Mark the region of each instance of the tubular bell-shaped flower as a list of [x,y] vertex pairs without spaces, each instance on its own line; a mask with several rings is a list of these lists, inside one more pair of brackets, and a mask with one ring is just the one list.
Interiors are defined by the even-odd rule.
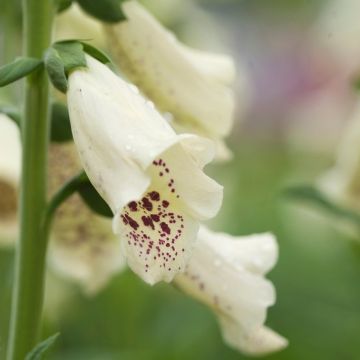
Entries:
[[277,260],[278,252],[276,241],[272,234],[262,234],[240,237],[233,237],[227,234],[213,232],[201,226],[193,254],[183,274],[179,274],[175,279],[175,284],[186,293],[212,308],[217,315],[224,339],[229,345],[245,353],[259,355],[282,349],[287,345],[287,340],[271,330],[264,326],[267,308],[275,303],[275,291],[271,282],[265,279],[264,275],[273,267]]
[[235,67],[231,58],[224,55],[208,53],[190,48],[182,44],[168,31],[144,8],[137,1],[127,1],[121,5],[127,19],[115,25],[106,26],[110,48],[116,61],[120,66],[121,70],[152,100],[161,111],[171,113],[174,118],[174,127],[180,131],[189,131],[214,139],[218,144],[218,148],[225,148],[222,139],[230,132],[233,121],[234,101],[232,92],[229,88],[235,77]]
[[360,198],[360,103],[359,101],[356,107],[339,145],[336,162],[332,169],[326,172],[318,181],[319,187],[323,190],[335,200],[341,204],[347,206],[356,210],[360,210],[359,202]]
[[91,57],[87,56],[87,68],[79,69],[72,72],[69,77],[68,103],[73,134],[84,168],[90,180],[114,213],[113,228],[122,240],[122,249],[130,267],[147,282],[152,284],[160,280],[171,281],[176,274],[184,269],[197,234],[199,221],[213,217],[217,213],[222,201],[222,187],[203,173],[202,168],[213,156],[213,149],[210,141],[193,135],[177,135],[166,121],[156,110],[152,104],[144,99],[133,86],[127,83],[117,76],[107,67]]
[[0,114],[0,235],[1,243],[13,242],[17,234],[17,196],[21,167],[21,148],[20,133],[16,124],[4,114]]
[[[120,250],[120,240],[111,232],[111,220],[96,214],[88,208],[78,194],[74,194],[62,204],[56,213],[53,223],[49,248],[49,264],[55,272],[71,280],[80,284],[85,292],[90,295],[95,293],[105,286],[111,277],[122,270],[125,266],[125,262]],[[50,190],[51,194],[56,190],[72,176],[80,170],[81,166],[74,143],[66,144],[51,144],[49,154]]]

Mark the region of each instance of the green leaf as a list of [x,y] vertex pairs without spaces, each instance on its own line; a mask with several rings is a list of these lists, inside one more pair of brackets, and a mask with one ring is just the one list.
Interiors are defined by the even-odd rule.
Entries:
[[107,204],[95,189],[89,180],[82,182],[78,189],[78,192],[87,206],[91,209],[96,213],[103,216],[112,218],[113,214],[111,210]]
[[86,67],[86,61],[83,46],[80,42],[76,41],[62,41],[54,44],[53,47],[58,53],[63,63],[65,69],[65,73],[68,75],[70,71],[76,68],[82,67]]
[[340,220],[344,220],[356,225],[356,226],[360,226],[360,214],[353,211],[335,203],[335,202],[331,200],[324,194],[321,191],[310,185],[301,185],[299,186],[293,187],[285,190],[285,195],[290,198],[304,202],[310,205],[315,206],[320,209],[324,211],[328,214],[335,217]]
[[96,59],[105,64],[110,63],[111,63],[111,61],[109,57],[104,53],[98,49],[91,45],[87,43],[83,42],[80,43],[84,46],[83,47],[84,51]]
[[51,141],[59,143],[68,141],[72,140],[72,134],[70,120],[68,111],[67,106],[62,103],[58,102],[53,102],[51,110]]
[[41,360],[45,359],[45,356],[49,349],[55,342],[60,334],[56,333],[40,343],[29,353],[27,355],[25,359],[26,360]]
[[57,208],[71,196],[75,193],[78,192],[81,197],[88,207],[96,213],[102,216],[108,217],[112,217],[113,215],[111,210],[105,201],[101,197],[95,189],[88,178],[85,172],[81,170],[81,172],[70,179],[59,189],[51,199],[48,205],[47,212],[47,221],[49,222],[53,217]]
[[96,18],[102,21],[111,23],[115,23],[126,19],[122,11],[121,6],[121,0],[77,0],[78,3],[84,11]]
[[39,59],[27,57],[20,57],[13,62],[0,67],[0,87],[5,86],[19,79],[28,75],[36,70],[42,66],[43,62]]
[[58,0],[57,8],[57,12],[60,13],[64,11],[69,8],[72,4],[72,0]]
[[21,116],[19,111],[17,108],[10,106],[0,106],[0,113],[7,115],[10,119],[14,121],[19,128],[21,127]]
[[66,93],[67,89],[67,80],[64,65],[60,56],[55,49],[51,47],[46,51],[45,56],[45,66],[49,76],[51,82],[55,88],[64,93]]

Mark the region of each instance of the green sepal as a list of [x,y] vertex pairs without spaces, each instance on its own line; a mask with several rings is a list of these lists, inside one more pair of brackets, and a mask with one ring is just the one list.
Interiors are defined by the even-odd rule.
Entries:
[[84,46],[83,47],[84,51],[91,56],[99,61],[104,64],[111,63],[111,60],[106,54],[95,47],[87,43],[83,42],[80,43]]
[[360,227],[360,214],[352,210],[340,205],[336,203],[330,199],[323,193],[318,189],[313,186],[309,185],[300,185],[289,188],[284,191],[285,196],[305,203],[312,206],[316,207],[331,216],[339,220],[348,222],[357,226]]
[[70,179],[57,191],[50,201],[48,205],[47,212],[47,222],[50,223],[58,207],[63,203],[70,197],[75,193],[79,193],[85,204],[93,211],[98,214],[102,216],[109,217],[113,217],[111,210],[107,204],[98,193],[93,186],[84,171],[82,171]]
[[72,0],[58,0],[57,7],[57,12],[60,13],[68,9],[72,4]]
[[49,77],[54,87],[64,93],[66,93],[68,85],[67,82],[67,77],[72,70],[82,67],[86,67],[86,61],[83,46],[79,41],[72,40],[68,41],[62,41],[56,43],[46,51],[45,58],[45,65],[49,75]]
[[83,46],[81,42],[74,40],[68,41],[63,41],[57,42],[52,46],[58,53],[63,62],[66,75],[67,75],[73,70],[80,67],[86,67],[86,61]]
[[19,57],[13,62],[0,67],[0,87],[5,86],[13,82],[26,76],[35,71],[41,67],[43,63],[43,61],[39,59],[28,57]]
[[78,192],[83,200],[91,210],[100,215],[106,217],[112,218],[113,214],[109,206],[103,199],[95,189],[89,180],[82,182],[78,189]]
[[64,65],[60,56],[56,50],[52,47],[46,51],[44,60],[45,62],[45,66],[49,76],[51,82],[55,88],[64,93],[66,93],[67,89],[67,77],[66,77]]
[[47,353],[50,348],[51,347],[52,347],[59,336],[61,334],[57,333],[56,333],[40,343],[29,353],[27,355],[25,359],[26,360],[44,360]]
[[82,9],[90,15],[104,22],[114,23],[125,20],[126,18],[121,8],[121,0],[76,0]]
[[72,134],[69,114],[68,111],[67,106],[62,103],[58,102],[53,102],[51,109],[51,141],[57,143],[67,142],[72,140]]

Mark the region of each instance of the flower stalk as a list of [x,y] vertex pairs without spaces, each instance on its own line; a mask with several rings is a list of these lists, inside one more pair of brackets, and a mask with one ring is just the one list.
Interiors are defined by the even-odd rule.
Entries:
[[[7,355],[7,360],[23,360],[26,355],[38,342],[40,333],[44,286],[44,271],[47,240],[44,228],[46,205],[47,152],[49,135],[49,97],[48,80],[44,69],[40,68],[26,79],[25,94],[25,104],[22,128],[23,151],[22,172],[19,211],[20,221],[20,236],[17,243],[15,265],[15,280],[13,292],[11,317]],[[23,25],[24,55],[30,57],[41,58],[45,50],[50,45],[53,14],[53,2],[49,0],[24,0],[23,7],[24,27]]]

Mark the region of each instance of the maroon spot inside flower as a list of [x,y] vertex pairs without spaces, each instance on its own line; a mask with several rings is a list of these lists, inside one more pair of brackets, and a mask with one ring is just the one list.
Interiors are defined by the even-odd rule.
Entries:
[[131,201],[128,205],[128,207],[129,207],[131,211],[137,211],[137,203],[135,201]]
[[169,202],[165,200],[162,201],[162,205],[165,209],[166,208],[169,206]]
[[145,209],[149,211],[151,211],[153,209],[153,205],[152,204],[149,200],[149,199],[145,197],[142,199],[142,203]]
[[169,227],[165,222],[161,222],[160,224],[161,228],[166,234],[170,234],[171,231]]
[[151,199],[151,200],[155,201],[159,201],[160,199],[160,194],[158,192],[154,191],[152,191],[152,193],[151,191],[149,195]]
[[160,221],[160,217],[159,216],[155,214],[151,214],[151,217],[153,221],[158,222]]
[[135,230],[137,230],[139,226],[139,224],[132,218],[127,214],[126,213],[125,217],[128,222],[129,225]]

